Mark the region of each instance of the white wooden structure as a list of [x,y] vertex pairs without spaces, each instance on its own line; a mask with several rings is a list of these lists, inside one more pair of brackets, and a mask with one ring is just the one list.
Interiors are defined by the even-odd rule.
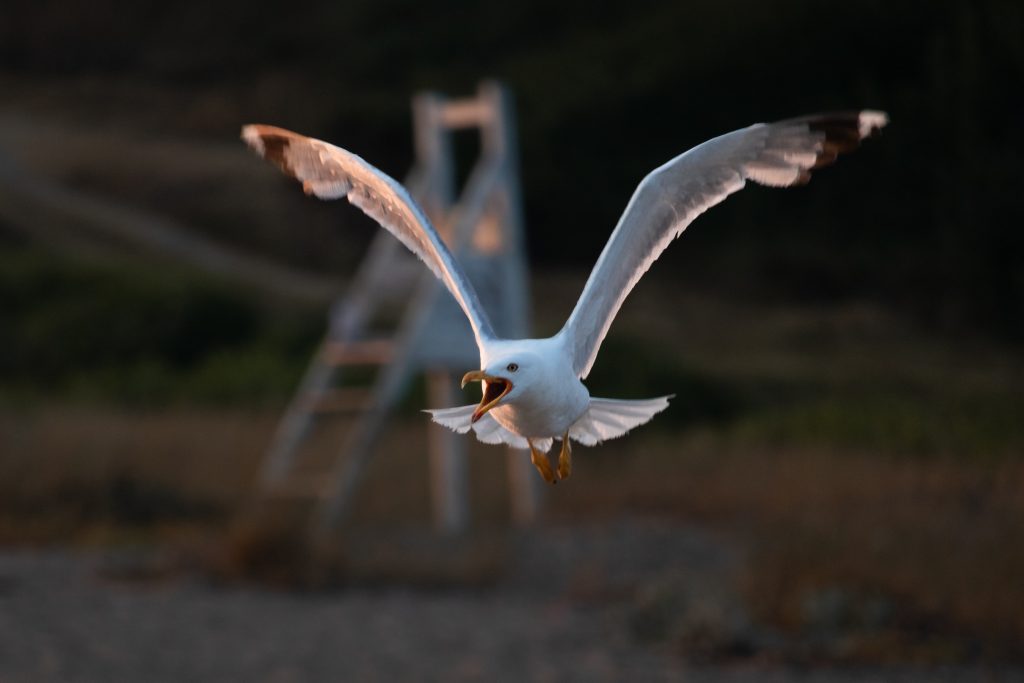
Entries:
[[[260,482],[261,496],[294,495],[319,500],[313,530],[320,534],[337,526],[347,511],[383,426],[411,380],[419,373],[426,373],[430,407],[442,407],[473,402],[474,398],[458,391],[457,377],[480,364],[471,330],[460,309],[431,273],[392,236],[380,230],[347,292],[333,307],[327,333],[281,423],[265,459]],[[513,109],[508,91],[496,83],[483,83],[474,98],[451,100],[432,93],[418,94],[413,101],[416,163],[405,184],[426,211],[471,278],[499,334],[511,337],[527,336],[529,316]],[[432,423],[428,428],[433,509],[437,527],[448,534],[465,530],[469,521],[466,449],[472,435],[458,435]],[[355,414],[336,458],[327,470],[299,473],[302,447],[318,420],[333,412]],[[509,450],[507,458],[513,521],[529,524],[537,515],[539,490],[529,460],[522,451]],[[452,130],[479,129],[480,155],[457,201]],[[345,371],[357,365],[376,371],[369,388],[344,387]],[[371,330],[376,313],[398,304],[399,320],[384,334]]]

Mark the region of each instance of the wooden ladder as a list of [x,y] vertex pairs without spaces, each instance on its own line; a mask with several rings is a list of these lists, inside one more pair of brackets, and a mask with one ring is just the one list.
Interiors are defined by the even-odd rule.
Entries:
[[[429,407],[445,407],[469,401],[457,389],[457,377],[480,364],[471,330],[460,309],[431,273],[392,236],[380,230],[348,289],[331,310],[329,327],[277,429],[262,466],[256,502],[285,497],[311,501],[315,506],[311,531],[318,536],[333,530],[345,517],[384,425],[412,379],[419,373],[426,373]],[[421,93],[413,99],[416,163],[405,185],[423,207],[466,270],[500,335],[515,338],[527,336],[529,313],[513,109],[509,92],[497,83],[481,83],[476,97],[452,100],[433,93]],[[461,533],[469,524],[466,448],[471,435],[458,435],[432,423],[429,428],[430,476],[435,524],[446,533]],[[512,520],[522,525],[532,522],[538,513],[539,489],[524,452],[509,449],[507,456]],[[303,463],[302,448],[321,418],[342,413],[352,418],[338,455],[326,466]],[[480,130],[480,155],[457,202],[451,132],[466,128]],[[390,309],[399,316],[384,333],[372,332],[377,317]],[[373,377],[361,386],[346,381],[358,366]]]

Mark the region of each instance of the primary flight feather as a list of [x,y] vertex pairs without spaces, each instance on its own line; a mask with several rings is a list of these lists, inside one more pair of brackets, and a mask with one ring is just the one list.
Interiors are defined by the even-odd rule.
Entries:
[[[483,381],[483,397],[479,405],[430,410],[435,421],[462,434],[472,430],[480,441],[530,449],[532,461],[546,481],[554,483],[571,475],[571,439],[587,446],[619,436],[646,422],[667,406],[669,397],[641,400],[592,398],[583,383],[594,363],[603,340],[626,296],[661,253],[695,218],[751,181],[779,188],[808,182],[813,169],[832,163],[839,154],[851,151],[889,122],[885,113],[866,110],[801,117],[768,124],[757,124],[714,138],[685,152],[648,174],[637,188],[599,258],[569,319],[557,334],[546,339],[498,339],[472,285],[424,213],[401,184],[345,149],[283,129],[264,125],[245,125],[241,137],[258,153],[301,182],[305,191],[322,199],[346,197],[416,254],[447,287],[470,321],[480,354],[480,369],[466,373],[462,382]],[[562,440],[557,469],[553,469],[547,455],[554,439]]]

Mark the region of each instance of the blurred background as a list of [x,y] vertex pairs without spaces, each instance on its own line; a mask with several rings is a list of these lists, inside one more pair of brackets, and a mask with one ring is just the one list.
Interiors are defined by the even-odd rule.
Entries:
[[[1019,162],[1024,156],[1024,4],[995,1],[730,2],[502,3],[369,1],[184,3],[39,0],[0,9],[0,680],[33,680],[589,680],[855,680],[880,671],[884,680],[1002,680],[1019,676],[1024,662],[1024,243]],[[676,393],[670,409],[629,437],[577,452],[573,479],[545,493],[543,515],[533,529],[510,528],[501,451],[471,445],[472,527],[459,538],[438,538],[430,528],[422,384],[411,390],[367,473],[347,527],[327,549],[309,549],[282,522],[270,542],[236,523],[271,435],[323,331],[331,298],[344,289],[377,229],[354,208],[311,200],[237,140],[241,124],[264,121],[335,142],[401,179],[414,160],[409,98],[421,90],[470,95],[481,78],[498,78],[515,93],[535,334],[558,330],[636,184],[652,168],[705,139],[751,123],[834,109],[882,108],[892,117],[883,134],[800,189],[748,189],[696,221],[636,288],[614,324],[588,385],[594,394],[634,398]],[[182,262],[163,228],[202,239],[210,268]],[[249,278],[228,277],[222,254],[243,254]],[[477,143],[460,136],[456,148],[464,167]],[[259,273],[284,277],[292,286],[274,290]]]

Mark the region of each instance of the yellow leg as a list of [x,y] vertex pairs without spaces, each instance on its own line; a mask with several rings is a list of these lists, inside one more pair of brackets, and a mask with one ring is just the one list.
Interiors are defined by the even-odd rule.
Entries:
[[537,451],[533,446],[532,441],[528,440],[531,453],[531,460],[532,462],[546,482],[553,484],[557,483],[556,479],[549,460],[547,454]]
[[567,479],[571,476],[572,470],[572,451],[568,431],[563,436],[561,449],[560,451],[557,472],[559,479]]

